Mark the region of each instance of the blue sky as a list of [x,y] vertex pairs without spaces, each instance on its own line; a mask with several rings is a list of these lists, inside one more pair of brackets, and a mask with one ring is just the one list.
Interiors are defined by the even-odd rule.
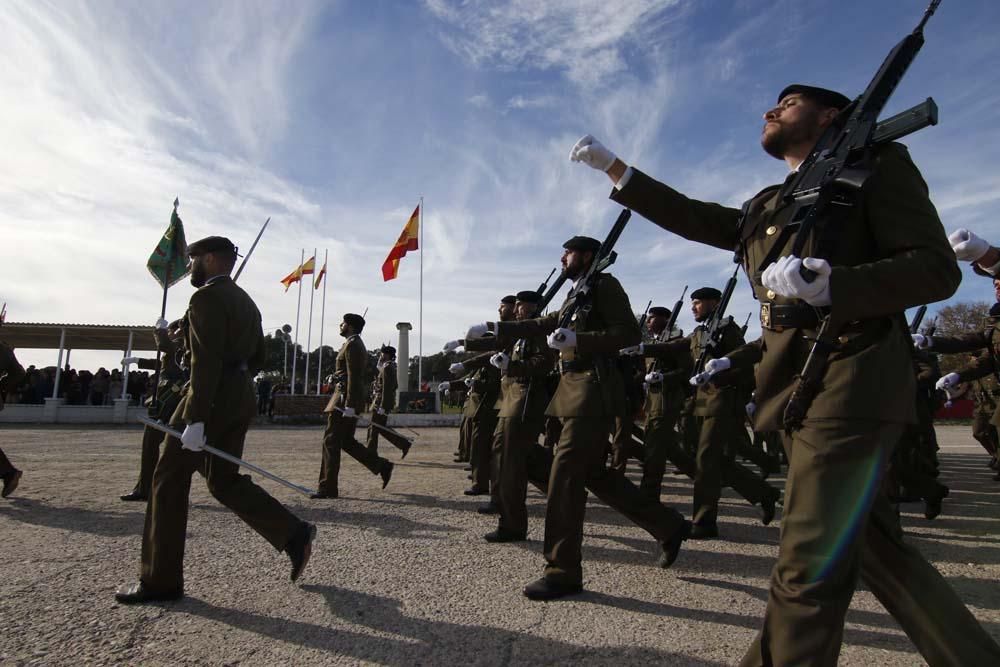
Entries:
[[[0,56],[0,122],[6,148],[0,156],[0,299],[8,302],[9,320],[148,324],[159,315],[159,290],[144,262],[165,228],[175,195],[190,239],[221,233],[247,248],[266,216],[273,221],[240,281],[259,303],[266,331],[295,320],[295,294],[276,282],[297,265],[301,248],[329,249],[331,266],[324,342],[336,344],[338,314],[368,309],[367,345],[396,339],[395,322],[417,320],[417,256],[404,258],[397,281],[382,283],[380,265],[421,194],[424,198],[424,353],[432,353],[472,323],[491,318],[501,295],[536,286],[558,262],[563,240],[578,233],[602,237],[618,213],[606,177],[566,159],[578,136],[591,132],[631,164],[695,197],[737,206],[760,188],[784,178],[785,167],[759,149],[760,116],[789,81],[817,83],[854,95],[862,90],[890,48],[918,22],[926,1],[867,2],[675,0],[500,2],[468,0],[304,2],[10,2],[0,3],[6,45]],[[964,225],[1000,242],[1000,173],[995,166],[1000,98],[999,4],[991,0],[945,0],[926,30],[927,43],[886,111],[893,113],[932,95],[940,106],[941,124],[906,139],[948,230]],[[671,305],[683,286],[722,285],[731,269],[729,254],[683,241],[635,216],[620,241],[618,274],[638,310],[648,301]],[[967,269],[956,300],[989,300],[991,287]],[[79,367],[114,364],[117,354],[76,351],[72,362]],[[730,310],[740,321],[754,308],[744,277]],[[170,290],[168,316],[180,315],[192,289],[186,282]],[[26,363],[52,363],[55,354],[22,351]],[[685,310],[679,324],[688,331],[692,320]],[[311,344],[319,344],[318,309]]]

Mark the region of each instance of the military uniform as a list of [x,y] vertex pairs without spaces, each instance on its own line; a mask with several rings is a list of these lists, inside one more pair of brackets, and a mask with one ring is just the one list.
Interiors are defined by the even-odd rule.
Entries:
[[[266,354],[259,311],[250,297],[227,276],[216,276],[192,295],[187,313],[185,346],[190,356],[190,380],[170,421],[173,428],[183,428],[185,424],[204,423],[206,440],[213,446],[237,457],[242,455],[246,432],[256,412],[256,401],[252,381],[253,374],[262,366]],[[196,470],[204,474],[210,493],[279,550],[286,549],[293,537],[307,526],[239,470],[235,464],[207,454],[185,450],[177,438],[167,436],[163,452],[155,468],[143,532],[141,582],[147,593],[173,593],[183,590],[183,565],[191,476]]]
[[[0,410],[3,409],[5,399],[8,391],[14,387],[24,375],[24,369],[15,357],[13,349],[4,342],[0,342]],[[22,474],[20,470],[14,467],[1,448],[0,450],[0,479],[3,483],[2,497],[7,497],[14,491]]]
[[[468,433],[470,454],[469,458],[472,469],[472,486],[466,495],[478,495],[491,493],[491,481],[496,479],[493,462],[494,438],[498,417],[497,405],[500,393],[500,372],[488,362],[493,352],[485,352],[462,362],[471,380],[464,413],[469,419]],[[466,341],[466,347],[471,351],[476,351],[475,341]],[[493,344],[488,342],[484,347],[493,350]]]
[[[604,465],[609,436],[615,418],[628,416],[623,381],[614,360],[620,348],[639,343],[641,335],[627,295],[613,275],[604,274],[597,279],[586,305],[577,312],[569,326],[576,333],[576,347],[562,353],[560,382],[546,410],[546,415],[559,418],[562,425],[549,476],[544,539],[545,581],[570,591],[582,586],[581,552],[587,489],[591,490],[653,535],[664,546],[684,533],[686,523],[679,513],[647,498],[619,472],[607,470]],[[556,330],[570,301],[566,301],[561,310],[536,319],[496,323],[496,334],[502,339],[512,340],[544,336]]]
[[[317,492],[319,496],[337,497],[339,493],[338,482],[342,449],[367,468],[373,475],[382,475],[385,487],[391,474],[393,464],[359,443],[354,436],[358,414],[364,411],[364,371],[367,359],[367,352],[359,335],[354,334],[347,337],[337,354],[334,373],[335,390],[324,410],[328,415],[328,423],[324,433],[322,461]],[[355,416],[347,417],[341,412],[345,407],[355,410]]]
[[[165,422],[169,420],[180,401],[184,384],[187,380],[187,371],[178,364],[179,345],[171,340],[165,329],[153,329],[157,347],[161,352],[161,361],[155,399],[149,401],[149,417]],[[132,492],[126,496],[122,496],[122,500],[146,500],[150,493],[153,475],[160,453],[160,445],[166,436],[162,432],[146,425],[143,430],[139,478]],[[139,369],[157,370],[157,359],[139,359],[137,365]]]
[[[833,270],[829,282],[840,347],[830,358],[821,388],[809,408],[802,426],[784,441],[789,460],[779,558],[774,570],[762,631],[744,658],[743,664],[836,664],[842,638],[844,618],[859,575],[889,610],[930,664],[1000,664],[1000,650],[933,566],[904,541],[894,513],[878,486],[890,453],[906,424],[914,420],[914,382],[903,310],[950,297],[962,277],[922,178],[902,145],[892,144],[875,149],[871,174],[851,208],[839,207],[838,244],[829,260]],[[734,367],[756,366],[756,429],[776,431],[819,324],[815,308],[795,299],[786,299],[764,288],[757,272],[778,239],[794,239],[781,233],[794,207],[779,194],[780,186],[765,189],[748,203],[745,225],[738,225],[741,210],[691,199],[635,169],[610,196],[658,225],[689,239],[727,250],[742,248],[742,261],[761,305],[762,340],[731,357]],[[814,254],[814,239],[808,240],[802,256]]]
[[386,426],[388,422],[388,414],[394,410],[398,385],[397,376],[397,367],[395,361],[384,361],[379,364],[378,371],[372,387],[372,407],[371,424],[368,429],[367,440],[367,447],[376,454],[380,433],[392,444],[402,451],[405,456],[409,449],[410,443],[405,439],[393,437],[372,425]]
[[997,398],[1000,394],[1000,390],[983,385],[982,379],[975,382],[972,394],[974,403],[974,409],[972,429],[973,436],[981,445],[991,457],[991,465],[996,465],[1000,440],[996,426],[991,422],[998,406]]

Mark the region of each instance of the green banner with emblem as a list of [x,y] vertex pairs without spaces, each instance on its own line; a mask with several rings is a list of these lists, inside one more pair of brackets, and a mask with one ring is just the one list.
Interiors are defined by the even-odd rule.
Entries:
[[168,228],[147,261],[147,268],[151,274],[164,289],[168,288],[186,276],[190,270],[190,265],[182,221],[177,213],[177,207],[179,203],[176,199]]

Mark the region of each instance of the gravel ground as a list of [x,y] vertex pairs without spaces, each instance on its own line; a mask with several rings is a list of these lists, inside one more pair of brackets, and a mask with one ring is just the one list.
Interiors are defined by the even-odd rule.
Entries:
[[[186,559],[186,598],[176,602],[132,607],[116,605],[112,594],[119,584],[136,581],[144,505],[118,501],[138,476],[139,429],[9,427],[0,429],[0,445],[25,475],[15,496],[0,503],[0,664],[208,664],[212,665],[339,664],[435,665],[440,664],[643,664],[712,665],[737,663],[759,626],[766,602],[768,574],[777,552],[778,526],[761,527],[756,509],[725,491],[719,518],[724,541],[687,543],[674,567],[666,572],[653,566],[660,552],[650,537],[592,498],[588,509],[584,548],[586,593],[554,603],[532,603],[520,595],[521,587],[541,574],[544,497],[529,491],[529,542],[490,546],[481,536],[495,527],[495,519],[472,511],[483,499],[462,496],[467,474],[452,459],[457,429],[422,429],[410,455],[403,462],[386,442],[381,447],[398,465],[388,490],[351,458],[344,457],[338,500],[311,501],[265,479],[261,485],[320,529],[312,559],[298,584],[288,582],[289,561],[215,501],[198,478],[193,485]],[[1000,489],[966,426],[939,427],[944,480],[953,490],[939,519],[924,521],[921,504],[904,505],[904,523],[911,540],[933,561],[992,635],[1000,640]],[[858,590],[848,615],[841,665],[910,665],[922,663],[906,637],[869,592]],[[314,486],[320,461],[319,428],[257,428],[249,434],[245,458],[301,484]],[[667,475],[663,499],[689,514],[692,486],[686,478]]]

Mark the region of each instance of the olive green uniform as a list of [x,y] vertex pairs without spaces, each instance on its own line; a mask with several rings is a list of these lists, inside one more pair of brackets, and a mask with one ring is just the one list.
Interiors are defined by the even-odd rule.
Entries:
[[[498,417],[497,404],[500,392],[500,371],[488,362],[493,352],[486,352],[462,362],[472,380],[466,404],[465,414],[469,417],[469,433],[470,461],[472,468],[472,488],[481,493],[491,492],[491,481],[496,479],[494,464],[494,434],[496,430]],[[467,349],[475,350],[475,342],[467,341]]]
[[[0,341],[0,410],[2,410],[7,392],[15,386],[24,375],[24,369],[17,360],[11,347]],[[0,478],[18,471],[0,448]]]
[[693,463],[679,447],[675,428],[685,401],[687,380],[690,375],[690,362],[678,365],[669,343],[645,343],[643,348],[646,359],[646,374],[659,371],[663,376],[662,382],[648,383],[643,411],[645,416],[643,427],[644,457],[640,490],[648,497],[659,501],[667,458],[686,471],[693,469]]
[[[354,435],[359,415],[364,409],[364,371],[368,355],[359,335],[351,335],[343,343],[336,357],[334,374],[335,390],[324,410],[328,415],[328,422],[324,434],[322,446],[323,454],[317,492],[322,495],[339,495],[338,482],[342,451],[346,452],[367,468],[372,474],[379,475],[389,462],[358,442]],[[345,417],[340,410],[351,408],[356,412],[354,417]]]
[[[398,387],[397,374],[397,367],[395,362],[384,362],[378,369],[378,373],[373,383],[372,394],[372,407],[371,424],[386,426],[388,422],[388,415],[395,407],[396,392]],[[384,433],[370,424],[367,435],[367,447],[377,454],[379,435]],[[391,437],[386,437],[394,446],[405,452],[408,448],[406,441],[401,440]]]
[[[183,429],[185,424],[204,423],[206,443],[237,457],[242,456],[246,432],[256,413],[256,398],[251,379],[266,357],[260,314],[251,298],[226,275],[211,280],[192,295],[189,304],[185,342],[190,358],[190,380],[170,421],[174,428]],[[150,592],[176,591],[183,588],[183,563],[191,477],[196,470],[202,473],[213,497],[230,509],[278,550],[284,549],[302,522],[239,470],[235,464],[204,453],[182,449],[180,440],[171,436],[166,438],[163,452],[155,468],[143,531],[141,583]]]
[[1000,436],[998,436],[997,428],[992,422],[993,416],[997,410],[997,396],[1000,396],[1000,390],[984,386],[981,380],[976,382],[973,389],[974,411],[972,429],[973,436],[995,461],[1000,445]]
[[[914,421],[914,382],[903,310],[950,297],[962,276],[921,176],[902,145],[891,144],[874,152],[872,173],[850,208],[838,206],[837,246],[829,260],[833,270],[829,282],[840,347],[830,358],[821,387],[800,428],[783,440],[789,459],[779,556],[773,574],[763,629],[744,658],[743,665],[836,664],[843,635],[844,617],[860,575],[931,664],[1000,664],[1000,650],[937,571],[903,538],[897,519],[879,485],[888,458],[906,423]],[[731,251],[739,246],[756,298],[762,302],[762,340],[730,357],[737,368],[756,365],[756,429],[776,430],[816,333],[816,310],[800,301],[775,295],[762,286],[758,270],[778,239],[795,239],[781,234],[794,207],[772,186],[752,199],[742,228],[738,209],[693,200],[636,170],[620,190],[614,189],[610,197],[662,227],[689,239]],[[814,254],[812,239],[808,241],[802,255]]]
[[[560,381],[545,415],[559,418],[563,424],[549,474],[544,541],[545,579],[572,587],[582,583],[581,551],[587,488],[648,531],[662,544],[684,527],[684,520],[679,513],[647,498],[620,472],[607,470],[604,464],[609,435],[616,417],[626,417],[627,410],[623,380],[614,360],[621,348],[637,344],[641,335],[627,296],[617,279],[605,273],[597,280],[591,291],[589,303],[578,311],[569,326],[576,334],[576,348],[562,352]],[[497,336],[507,340],[543,336],[558,328],[568,301],[561,310],[537,319],[496,323]]]

